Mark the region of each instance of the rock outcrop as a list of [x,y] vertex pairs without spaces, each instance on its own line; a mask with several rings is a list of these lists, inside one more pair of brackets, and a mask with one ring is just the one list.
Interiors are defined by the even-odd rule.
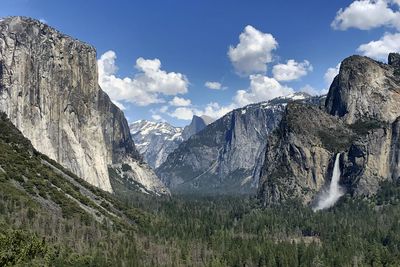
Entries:
[[170,154],[165,162],[157,169],[157,173],[168,187],[173,191],[184,193],[213,194],[251,193],[255,192],[258,184],[258,175],[264,159],[264,153],[267,137],[272,130],[276,128],[281,118],[286,105],[294,99],[309,99],[309,95],[297,94],[287,98],[280,98],[265,102],[251,105],[232,111],[209,125],[204,129],[181,144],[174,152]]
[[329,114],[341,117],[350,124],[355,122],[361,118],[372,118],[380,121],[393,122],[400,114],[399,104],[400,102],[400,69],[395,67],[399,60],[397,54],[391,54],[389,60],[389,64],[380,63],[367,57],[357,56],[352,56],[346,59],[341,63],[340,72],[334,80],[327,95],[326,108]]
[[289,105],[278,129],[269,137],[264,164],[261,172],[258,196],[266,205],[291,199],[299,199],[304,203],[313,203],[318,195],[330,182],[335,157],[337,153],[341,153],[340,160],[341,176],[340,183],[349,195],[370,196],[378,191],[381,181],[399,181],[399,166],[400,82],[399,55],[392,53],[389,57],[389,64],[384,64],[365,57],[353,56],[346,59],[342,62],[339,74],[334,80],[327,96],[325,108],[319,108],[297,103]]
[[92,184],[108,191],[112,191],[109,177],[108,168],[118,164],[135,162],[134,170],[131,179],[137,180],[145,173],[146,182],[149,190],[158,193],[168,192],[152,171],[144,164],[132,140],[127,123],[122,112],[114,105],[98,85],[96,52],[93,47],[63,34],[39,21],[23,17],[9,17],[0,21],[0,110],[6,113],[12,122],[32,143],[34,147]]
[[211,124],[214,120],[211,118],[205,115],[201,116],[198,116],[194,115],[190,124],[184,127],[182,134],[183,141],[184,140],[188,140],[190,137],[204,129],[207,125]]

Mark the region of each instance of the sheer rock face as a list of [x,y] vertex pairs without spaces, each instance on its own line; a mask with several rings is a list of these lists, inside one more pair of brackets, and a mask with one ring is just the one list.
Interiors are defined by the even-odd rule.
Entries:
[[310,97],[303,94],[298,94],[288,98],[283,98],[247,106],[230,112],[184,142],[173,152],[169,155],[166,161],[156,170],[158,174],[168,187],[173,191],[186,193],[209,194],[225,194],[254,193],[257,189],[260,169],[263,163],[267,138],[271,131],[276,128],[280,121],[286,104],[294,99],[304,99]]
[[391,54],[389,61],[392,65],[382,64],[365,57],[353,56],[344,60],[341,66],[340,72],[331,86],[328,95],[325,108],[318,108],[297,103],[288,106],[284,116],[277,131],[269,137],[264,164],[261,172],[258,196],[266,205],[295,198],[299,199],[305,203],[312,203],[320,191],[330,183],[336,153],[341,153],[340,160],[341,174],[340,183],[350,195],[370,196],[376,193],[382,180],[398,181],[400,172],[400,114],[399,95],[400,83],[397,76],[399,55]]
[[390,65],[378,62],[366,57],[356,56],[352,56],[346,59],[342,62],[339,74],[334,80],[331,86],[327,97],[326,106],[327,112],[344,118],[347,123],[353,123],[362,118],[373,118],[380,121],[393,122],[400,114],[399,104],[400,102],[400,83],[399,54],[391,54],[389,60]]
[[[134,160],[140,163],[142,160],[136,149],[129,132],[129,128],[123,114],[111,101],[98,85],[96,52],[93,47],[60,33],[54,29],[33,19],[21,17],[9,17],[0,21],[0,110],[6,113],[15,126],[30,140],[36,149],[52,158],[92,184],[108,191],[112,191],[108,174],[108,167],[126,161]],[[165,188],[151,170],[148,177],[151,191],[162,192]]]

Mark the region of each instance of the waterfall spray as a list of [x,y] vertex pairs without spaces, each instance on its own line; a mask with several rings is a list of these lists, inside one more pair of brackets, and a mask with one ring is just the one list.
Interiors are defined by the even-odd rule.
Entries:
[[316,206],[312,209],[316,211],[328,208],[333,206],[337,201],[344,193],[344,191],[339,184],[341,174],[340,167],[340,154],[339,152],[336,156],[334,166],[331,182],[328,190],[323,192],[318,199],[318,202]]

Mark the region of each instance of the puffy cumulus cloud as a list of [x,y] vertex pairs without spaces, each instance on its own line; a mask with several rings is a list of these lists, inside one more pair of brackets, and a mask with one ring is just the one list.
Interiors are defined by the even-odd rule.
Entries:
[[279,83],[276,79],[265,76],[260,74],[250,75],[250,87],[246,90],[238,90],[234,98],[235,102],[240,106],[244,106],[248,104],[257,102],[266,101],[277,97],[284,96],[290,94],[294,92],[292,88],[283,85]]
[[278,47],[278,43],[272,35],[268,33],[264,33],[260,31],[249,25],[247,25],[239,37],[239,43],[234,47],[230,45],[228,52],[228,56],[234,67],[237,73],[244,75],[249,75],[247,74],[266,72],[267,68],[266,64],[272,61],[273,57],[272,52]]
[[398,10],[394,10],[392,3],[395,3],[397,8],[400,2],[400,1],[396,0],[359,0],[354,2],[344,9],[340,9],[337,13],[335,18],[331,25],[334,29],[345,30],[349,28],[357,28],[362,30],[366,30],[374,28],[383,26],[394,27],[400,30],[400,14]]
[[274,65],[272,70],[273,76],[277,81],[291,81],[296,80],[308,74],[311,70],[312,72],[313,68],[309,61],[305,60],[304,61],[299,63],[292,59],[288,60],[286,64],[280,64]]
[[194,107],[179,107],[172,111],[173,112],[168,112],[166,111],[165,113],[172,117],[182,120],[191,120],[194,114],[195,115],[199,116],[206,115],[216,120],[217,119],[223,116],[234,109],[238,107],[236,104],[232,103],[228,105],[224,106],[219,104],[215,102],[211,102],[202,108]]
[[137,59],[135,67],[139,72],[132,78],[127,77],[123,78],[117,77],[116,73],[118,69],[115,63],[117,57],[114,51],[108,51],[102,55],[98,61],[99,79],[99,83],[102,88],[110,97],[114,101],[125,101],[133,103],[140,106],[145,106],[151,104],[165,102],[163,96],[169,96],[186,93],[188,90],[188,80],[182,73],[168,72],[161,69],[161,63],[159,59],[152,59],[152,60],[140,58]]
[[191,120],[194,114],[193,109],[188,107],[178,107],[172,112],[167,115],[169,115],[175,118],[182,120]]
[[189,99],[187,99],[175,96],[170,102],[169,100],[169,104],[172,106],[190,106],[191,104],[191,100]]
[[357,51],[366,56],[379,60],[385,60],[390,52],[400,52],[400,33],[393,33],[395,34],[386,33],[385,35],[378,40],[369,42],[370,43],[363,44],[358,47]]
[[218,82],[215,82],[207,81],[205,84],[206,87],[210,89],[216,90],[220,90],[223,89],[222,84]]
[[221,105],[215,102],[212,102],[208,104],[207,105],[202,112],[199,113],[200,117],[202,115],[206,115],[214,119],[216,119],[220,118],[229,112],[238,107],[236,104],[232,103],[226,106]]
[[333,81],[334,78],[339,74],[340,66],[341,64],[339,63],[335,66],[337,67],[332,67],[328,68],[324,75],[324,80],[327,86],[330,86]]

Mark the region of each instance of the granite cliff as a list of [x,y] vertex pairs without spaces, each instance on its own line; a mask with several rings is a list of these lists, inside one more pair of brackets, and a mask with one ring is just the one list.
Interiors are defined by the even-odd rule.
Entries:
[[324,108],[295,103],[288,105],[282,120],[278,128],[269,138],[266,150],[265,159],[261,172],[258,196],[266,205],[292,199],[300,199],[304,204],[313,203],[318,200],[318,195],[325,189],[330,182],[336,154],[340,152],[340,167],[342,174],[339,182],[348,194],[354,196],[371,196],[375,194],[383,181],[399,181],[400,157],[399,143],[400,111],[400,54],[390,54],[388,64],[378,62],[366,57],[352,56],[344,60],[341,65],[340,72],[334,80],[329,90]]
[[112,191],[109,174],[109,167],[119,171],[124,163],[131,166],[130,171],[125,173],[131,180],[141,184],[149,191],[158,194],[168,193],[168,191],[154,173],[143,161],[136,149],[123,113],[116,107],[98,85],[96,52],[93,47],[63,34],[52,28],[36,20],[23,17],[8,17],[0,21],[0,111],[5,112],[12,122],[32,143],[37,150],[53,159],[90,183],[107,191]]
[[288,103],[295,100],[304,101],[312,101],[308,95],[300,93],[288,97],[274,99],[270,101],[250,105],[232,111],[209,125],[204,129],[181,144],[156,171],[167,186],[173,191],[184,193],[213,194],[246,194],[256,192],[259,174],[264,158],[264,154],[267,137],[272,130],[276,128]]

